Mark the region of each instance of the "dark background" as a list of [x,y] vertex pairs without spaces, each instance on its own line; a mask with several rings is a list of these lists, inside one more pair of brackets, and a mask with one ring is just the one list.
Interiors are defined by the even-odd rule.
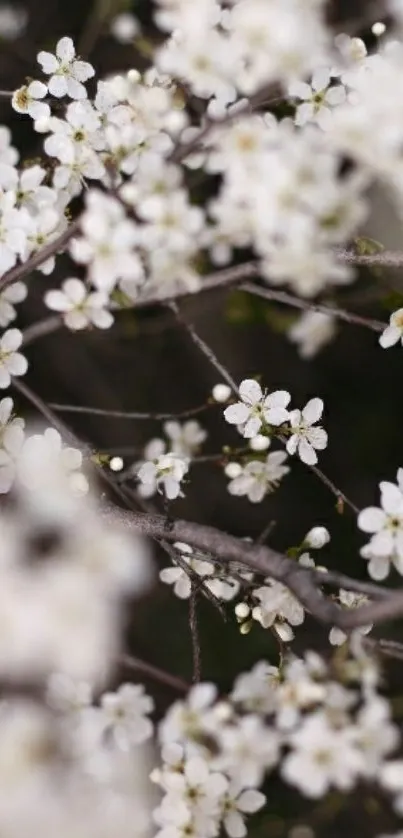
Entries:
[[[375,333],[341,323],[337,338],[310,362],[303,361],[284,335],[284,314],[290,323],[295,313],[232,292],[203,295],[180,304],[183,312],[237,380],[258,374],[269,391],[281,387],[291,391],[295,407],[318,395],[325,401],[325,426],[329,434],[329,447],[320,457],[320,467],[360,508],[378,501],[377,483],[382,479],[394,480],[397,468],[403,464],[402,399],[403,358],[401,349],[379,350]],[[25,380],[44,400],[112,409],[178,412],[203,403],[219,377],[166,310],[150,309],[120,314],[112,331],[73,335],[64,331],[41,339],[26,351],[31,366]],[[217,465],[196,465],[184,499],[175,503],[174,515],[213,525],[240,536],[257,537],[270,520],[277,522],[269,541],[280,551],[298,543],[313,524],[326,524],[333,538],[320,556],[324,564],[366,579],[366,564],[357,554],[363,541],[350,510],[337,511],[334,497],[304,465],[294,460],[292,471],[277,492],[255,507],[244,498],[232,499],[226,491],[226,479]],[[67,35],[84,44],[83,57],[89,57],[99,75],[146,64],[136,47],[120,45],[94,23],[94,5],[88,1],[26,0],[30,23],[21,39],[0,43],[0,88],[13,89],[36,72],[35,57],[40,48],[53,49],[58,38]],[[313,806],[272,780],[268,786],[270,815],[256,817],[255,835],[283,838],[293,823],[312,823],[318,835],[374,835],[395,830],[387,805],[367,787],[349,800],[336,794]],[[191,681],[192,661],[187,604],[177,600],[162,584],[143,602],[130,609],[126,643],[132,653]],[[199,602],[203,678],[217,681],[223,691],[229,689],[236,674],[263,658],[277,664],[278,648],[270,633],[256,625],[248,636],[241,637],[230,607],[226,624],[210,604]],[[139,449],[153,436],[161,435],[161,424],[66,414],[65,419],[79,436],[99,450]],[[362,273],[356,284],[342,293],[337,302],[387,321],[391,308],[390,289],[399,290],[401,277]],[[30,295],[20,310],[18,326],[24,328],[47,314],[42,302],[44,291],[78,270],[64,257],[59,257],[55,273],[49,279],[37,273],[29,277]],[[21,118],[2,101],[0,120],[10,126],[23,159],[36,157],[42,149],[28,119]],[[345,1],[329,5],[329,17],[338,32],[356,27],[357,20],[373,22],[370,3]],[[210,433],[203,452],[217,453],[223,444],[239,440],[222,419],[220,406],[207,410],[200,419]],[[323,647],[325,636],[318,626],[308,619],[297,646]],[[150,4],[144,1],[132,5],[150,38],[154,35],[150,22]],[[161,712],[174,696],[169,689],[147,682]],[[391,668],[393,697],[398,700],[403,688],[399,665]],[[370,285],[379,301],[368,305],[360,301]],[[382,630],[382,635],[403,639],[400,625]],[[30,415],[30,408],[17,397],[17,406],[24,415]],[[161,567],[168,561],[166,555],[156,555]],[[358,33],[369,36],[369,29],[362,25]]]

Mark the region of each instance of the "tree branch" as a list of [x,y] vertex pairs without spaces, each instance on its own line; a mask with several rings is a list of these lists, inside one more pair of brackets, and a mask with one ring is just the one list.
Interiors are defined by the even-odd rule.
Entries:
[[15,266],[0,277],[0,291],[9,285],[23,278],[40,266],[51,257],[55,255],[58,251],[62,251],[73,236],[78,233],[80,226],[80,217],[69,225],[58,237],[35,253],[26,261]]
[[210,406],[208,403],[176,413],[164,413],[120,411],[89,407],[54,403],[48,405],[54,410],[61,412],[95,415],[130,420],[154,420],[158,421],[167,420],[174,420],[192,417],[206,411]]
[[[318,577],[318,572],[301,566],[293,560],[264,545],[249,544],[240,539],[211,527],[181,520],[173,521],[168,531],[165,516],[129,512],[110,505],[102,509],[105,518],[118,523],[126,529],[153,538],[164,538],[170,541],[182,541],[205,552],[213,554],[224,563],[232,561],[237,562],[260,574],[271,578],[285,585],[296,597],[308,612],[321,623],[349,631],[360,626],[392,620],[403,617],[403,591],[390,592],[384,597],[380,594],[379,598],[369,604],[350,610],[344,609],[331,600],[326,598],[318,586],[325,583],[325,575]],[[347,577],[342,576],[343,582],[347,590],[350,583]],[[362,591],[361,583],[351,580],[352,590],[359,585]]]
[[325,314],[329,316],[342,320],[348,323],[369,328],[376,332],[382,332],[385,328],[387,324],[383,322],[363,317],[347,311],[324,304],[320,304],[306,300],[300,298],[281,291],[277,291],[249,282],[244,282],[240,286],[241,290],[264,299],[300,309],[306,311],[311,311]]

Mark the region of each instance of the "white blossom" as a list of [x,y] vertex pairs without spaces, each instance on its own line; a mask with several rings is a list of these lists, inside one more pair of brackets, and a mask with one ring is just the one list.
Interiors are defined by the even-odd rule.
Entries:
[[76,59],[75,47],[71,38],[65,36],[57,42],[55,55],[44,51],[39,52],[37,58],[45,74],[50,76],[47,86],[50,94],[58,98],[68,96],[73,99],[83,99],[87,97],[87,91],[83,84],[94,75],[94,68],[88,63]]
[[324,713],[319,710],[307,716],[298,730],[290,734],[289,741],[292,750],[282,763],[280,771],[284,780],[294,785],[307,797],[317,798],[322,796],[333,786],[343,791],[348,791],[354,787],[358,774],[363,770],[364,758],[356,746],[353,726],[340,729],[332,727]]
[[403,345],[403,309],[400,308],[391,314],[389,324],[382,333],[379,339],[379,342],[382,348],[388,348],[394,345],[400,341]]
[[13,401],[9,396],[0,400],[0,441],[1,445],[0,452],[0,493],[7,493],[10,489],[13,483],[16,471],[16,463],[24,442],[24,420],[18,417],[13,417]]
[[308,311],[303,313],[299,319],[291,326],[287,333],[290,340],[297,345],[298,351],[301,357],[305,359],[310,359],[316,355],[320,349],[332,340],[336,332],[335,318],[322,312]]
[[399,573],[403,573],[403,470],[399,469],[397,475],[398,485],[385,481],[380,483],[381,495],[381,508],[375,507],[368,507],[359,513],[357,522],[359,527],[362,531],[371,535],[370,541],[361,551],[361,555],[369,560],[368,571],[371,577],[379,581],[387,577],[392,562]]
[[15,111],[22,114],[28,114],[34,120],[41,120],[49,118],[51,112],[48,103],[41,101],[47,96],[48,90],[46,85],[39,81],[32,81],[30,84],[23,86],[15,91],[12,98],[12,106]]
[[88,326],[93,325],[102,329],[108,329],[113,324],[113,316],[107,309],[109,300],[107,294],[101,291],[89,293],[83,282],[75,278],[70,278],[63,281],[62,290],[52,290],[47,292],[45,296],[45,304],[52,310],[61,312],[65,325],[73,331],[84,329]]
[[169,420],[164,423],[164,431],[169,440],[169,448],[173,453],[185,458],[189,458],[195,455],[207,437],[207,433],[201,426],[197,420],[188,420],[182,424],[174,420]]
[[15,282],[4,289],[0,294],[0,326],[3,328],[7,327],[17,316],[14,306],[19,303],[25,300],[27,293],[27,286],[22,282]]
[[315,549],[320,549],[326,545],[330,540],[330,534],[326,527],[320,526],[316,526],[311,528],[304,538],[304,543],[308,548]]
[[317,463],[317,457],[316,450],[322,450],[326,448],[327,444],[327,434],[324,429],[316,424],[321,418],[323,411],[323,401],[317,397],[309,401],[302,411],[298,410],[291,411],[290,416],[291,435],[287,442],[287,452],[292,455],[297,453],[302,461],[309,465],[313,465]]
[[149,738],[153,732],[153,726],[148,716],[154,710],[154,703],[151,697],[145,694],[144,687],[140,684],[122,684],[115,693],[104,693],[101,699],[100,711],[104,728],[104,735],[115,743],[117,747],[125,751]]
[[290,471],[289,467],[284,464],[287,459],[287,454],[282,451],[276,451],[269,454],[264,461],[256,460],[249,461],[243,468],[240,474],[235,476],[228,485],[228,490],[231,495],[240,496],[246,495],[251,502],[256,503],[261,502],[266,494],[276,488],[283,477]]
[[26,374],[28,367],[28,363],[24,355],[18,352],[22,342],[22,333],[17,329],[11,329],[3,333],[0,342],[0,388],[4,389],[10,386],[12,376],[20,376]]
[[227,422],[240,426],[242,435],[246,438],[252,438],[257,435],[264,421],[277,427],[288,420],[289,414],[287,407],[290,401],[290,394],[286,391],[276,391],[268,395],[264,394],[258,382],[252,379],[246,379],[241,382],[239,389],[240,401],[226,408],[223,414]]
[[138,470],[138,478],[146,491],[148,496],[158,490],[164,493],[169,500],[173,500],[182,495],[181,486],[182,481],[188,470],[188,461],[173,453],[167,453],[160,456],[154,461],[145,462]]
[[263,586],[253,590],[253,597],[258,600],[259,605],[254,607],[252,611],[252,618],[260,622],[263,628],[275,627],[282,639],[287,640],[293,639],[294,634],[290,626],[297,626],[302,624],[305,616],[303,608],[298,601],[288,589],[280,583],[268,578]]
[[276,707],[277,701],[277,694],[280,678],[280,673],[277,667],[270,665],[264,661],[261,661],[254,666],[250,672],[239,674],[235,680],[232,692],[230,696],[233,702],[242,706],[242,708],[250,712],[255,712],[263,714],[271,714]]
[[331,110],[345,101],[346,95],[345,88],[341,85],[331,85],[331,74],[328,68],[322,68],[315,71],[310,85],[304,82],[295,82],[290,85],[288,92],[291,97],[303,101],[298,106],[296,110],[295,121],[297,125],[304,125],[310,121],[316,122],[321,128],[326,129],[331,118]]

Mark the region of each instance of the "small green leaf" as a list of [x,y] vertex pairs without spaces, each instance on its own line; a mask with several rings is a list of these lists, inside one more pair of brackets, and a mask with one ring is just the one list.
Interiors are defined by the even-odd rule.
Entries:
[[369,237],[362,236],[358,237],[354,240],[354,244],[358,255],[370,255],[381,252],[385,249],[383,244]]

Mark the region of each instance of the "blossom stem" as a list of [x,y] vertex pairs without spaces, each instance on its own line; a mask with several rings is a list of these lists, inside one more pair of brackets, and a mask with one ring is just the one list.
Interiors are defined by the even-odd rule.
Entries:
[[226,368],[218,359],[211,348],[206,343],[197,333],[193,325],[188,323],[184,320],[176,303],[172,302],[168,304],[168,306],[175,316],[179,324],[185,328],[192,340],[199,349],[207,358],[211,364],[224,379],[235,393],[238,393],[238,386],[229,372]]
[[[321,593],[320,586],[324,584],[324,574],[320,576],[309,568],[302,567],[286,556],[264,545],[252,544],[208,526],[177,519],[167,534],[164,516],[139,513],[119,509],[111,505],[104,508],[103,513],[106,518],[120,524],[128,530],[154,538],[163,537],[170,541],[181,541],[221,559],[223,563],[236,562],[264,576],[268,576],[285,585],[298,599],[303,606],[320,622],[326,625],[336,626],[344,630],[351,630],[360,626],[397,619],[403,617],[403,593],[399,591],[389,591],[384,597],[380,593],[383,589],[379,586],[377,598],[372,591],[373,602],[354,609],[345,610]],[[344,586],[352,590],[361,583],[343,576]]]
[[190,598],[189,599],[189,623],[192,645],[193,667],[193,683],[198,683],[201,679],[201,651],[197,612],[197,590],[192,583]]
[[269,288],[264,288],[251,282],[246,282],[241,284],[241,290],[267,300],[283,304],[303,310],[312,311],[325,314],[355,325],[363,326],[377,332],[382,332],[385,328],[386,324],[380,321],[367,318],[357,315],[348,311],[323,304],[314,303],[289,294],[285,292],[275,291]]
[[169,413],[162,412],[158,413],[148,412],[136,412],[118,411],[99,408],[54,403],[50,403],[50,407],[54,410],[62,412],[96,415],[114,418],[142,420],[175,420],[195,416],[207,410],[211,406],[208,403],[176,413]]
[[128,654],[121,654],[118,659],[118,663],[135,672],[139,672],[169,687],[178,692],[185,693],[190,689],[191,685],[181,678],[173,675],[158,667]]

